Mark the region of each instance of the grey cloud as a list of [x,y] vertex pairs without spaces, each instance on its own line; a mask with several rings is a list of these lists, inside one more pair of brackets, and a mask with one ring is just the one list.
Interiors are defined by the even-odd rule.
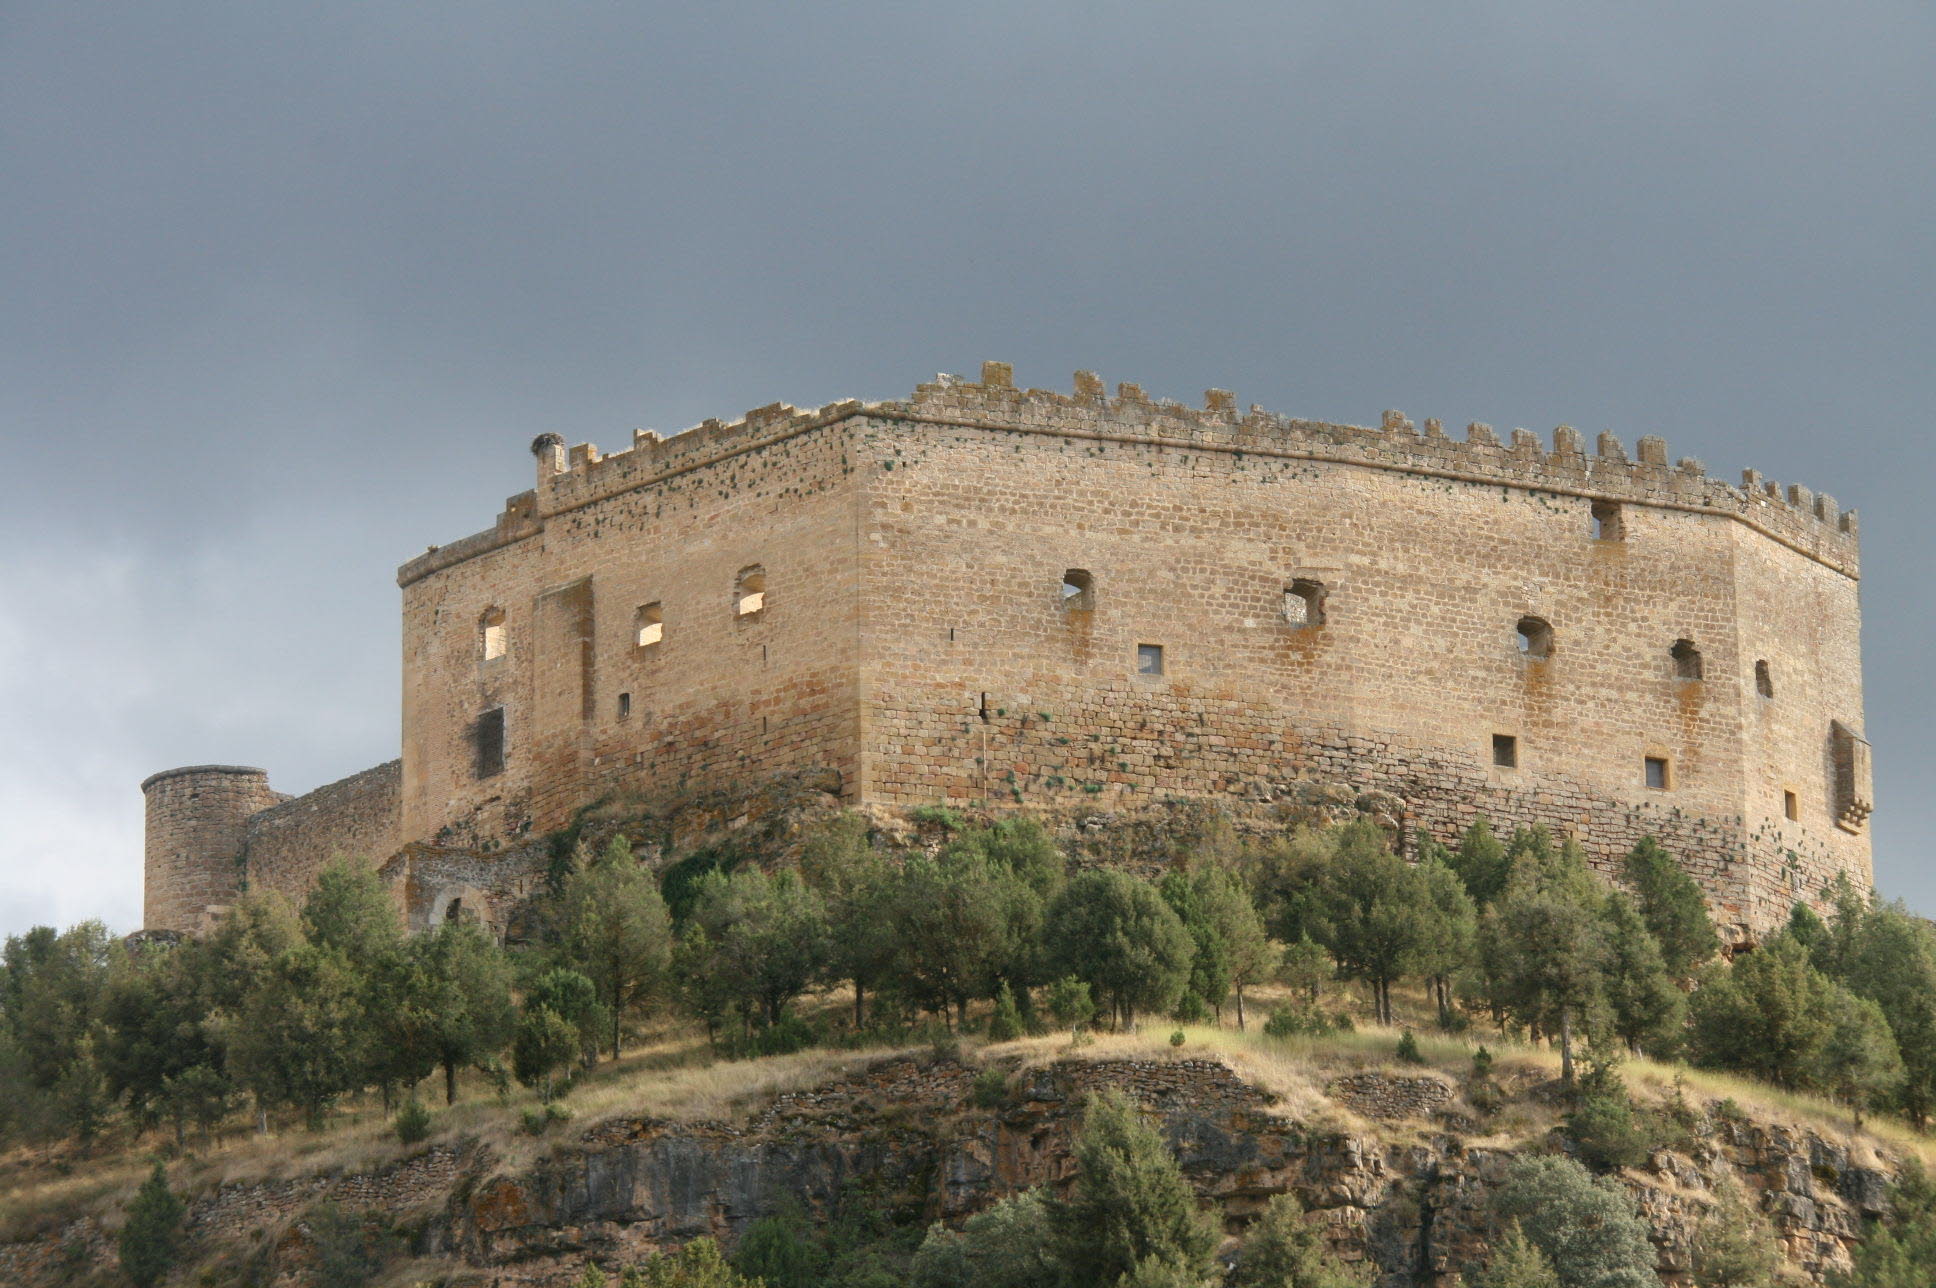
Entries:
[[168,6],[13,4],[0,23],[0,427],[17,487],[0,517],[5,748],[0,751],[0,931],[97,912],[133,924],[143,773],[176,762],[254,760],[295,791],[395,754],[397,562],[481,526],[528,479],[523,444],[545,429],[614,446],[639,425],[668,431],[771,401],[896,396],[935,370],[1006,357],[1024,382],[1060,386],[1077,366],[1183,398],[1213,384],[1285,412],[1365,422],[1390,405],[1448,421],[1656,433],[1726,476],[1746,465],[1832,493],[1864,512],[1870,726],[1878,767],[1877,867],[1885,887],[1936,913],[1936,880],[1921,862],[1936,706],[1922,677],[1932,615],[1923,568],[1936,288],[1936,91],[1925,66],[1936,22],[1927,6],[870,5],[324,5],[188,3]]

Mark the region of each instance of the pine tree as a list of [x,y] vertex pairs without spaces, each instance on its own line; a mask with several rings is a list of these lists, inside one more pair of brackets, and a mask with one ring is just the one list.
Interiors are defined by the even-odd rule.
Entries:
[[1851,1108],[1857,1130],[1861,1127],[1864,1110],[1893,1092],[1901,1080],[1903,1065],[1893,1035],[1879,1005],[1873,1000],[1857,997],[1839,985],[1831,984],[1827,1011],[1828,1032],[1821,1050],[1817,1084]]
[[1509,871],[1509,862],[1505,848],[1492,831],[1486,818],[1482,815],[1476,817],[1463,836],[1457,849],[1449,854],[1447,864],[1457,873],[1477,908],[1482,911],[1503,893]]
[[1358,1288],[1366,1282],[1366,1275],[1345,1266],[1328,1248],[1318,1228],[1305,1219],[1303,1207],[1292,1194],[1275,1195],[1259,1217],[1246,1232],[1235,1270],[1228,1281],[1231,1288]]
[[829,923],[838,931],[829,937],[826,969],[831,977],[851,983],[854,991],[853,1025],[856,1031],[864,1027],[866,995],[893,970],[898,946],[894,915],[894,878],[890,866],[869,841],[867,821],[858,814],[846,813],[810,832],[803,845],[800,865],[803,876],[824,902]]
[[123,1271],[136,1288],[150,1288],[159,1283],[177,1263],[180,1256],[185,1204],[169,1189],[162,1163],[156,1162],[148,1179],[143,1182],[129,1206],[118,1244],[119,1260]]
[[1776,1233],[1766,1218],[1747,1200],[1739,1185],[1730,1179],[1720,1188],[1715,1205],[1705,1214],[1695,1230],[1692,1242],[1692,1271],[1698,1288],[1772,1288],[1782,1264]]
[[1676,986],[1653,935],[1628,896],[1619,890],[1608,891],[1603,905],[1606,945],[1603,988],[1615,1032],[1632,1054],[1660,1053],[1679,1036],[1685,1017],[1685,997]]
[[1641,918],[1658,943],[1660,954],[1669,974],[1678,979],[1687,977],[1695,966],[1713,956],[1720,946],[1699,885],[1652,837],[1643,837],[1625,859],[1622,873],[1633,892]]
[[1495,1245],[1484,1269],[1468,1280],[1468,1288],[1563,1288],[1557,1273],[1548,1257],[1525,1236],[1517,1221],[1510,1221],[1502,1238]]
[[1048,1203],[1037,1189],[1006,1197],[968,1220],[957,1233],[937,1223],[931,1227],[911,1262],[910,1279],[913,1288],[1056,1288],[1062,1282],[1060,1268],[1052,1253]]
[[1340,828],[1337,854],[1314,890],[1313,933],[1337,961],[1341,975],[1367,984],[1378,1023],[1392,1024],[1391,985],[1415,972],[1429,935],[1433,915],[1424,885],[1410,865],[1387,849],[1383,835],[1369,820],[1359,820]]
[[642,1264],[625,1272],[620,1281],[621,1288],[762,1288],[760,1281],[746,1278],[733,1268],[722,1254],[717,1243],[708,1236],[691,1240],[676,1251],[654,1253]]
[[1423,891],[1423,902],[1429,912],[1414,963],[1416,971],[1426,978],[1433,995],[1441,1028],[1450,1029],[1453,1023],[1452,978],[1471,964],[1476,952],[1477,910],[1459,878],[1443,860],[1443,847],[1433,846],[1433,853],[1424,854],[1413,872]]
[[1867,913],[1849,949],[1843,981],[1857,995],[1877,1002],[1892,1032],[1904,1066],[1897,1097],[1902,1111],[1921,1128],[1936,1109],[1936,933],[1899,904],[1878,906]]
[[1696,1063],[1749,1073],[1790,1089],[1814,1086],[1822,1066],[1822,1053],[1831,1031],[1831,994],[1836,986],[1812,966],[1807,950],[1794,938],[1780,933],[1729,967],[1712,968],[1691,999],[1690,1042]]
[[1194,945],[1181,920],[1150,884],[1116,869],[1091,869],[1071,878],[1048,908],[1045,926],[1053,963],[1060,973],[1073,975],[1089,983],[1097,1000],[1110,1006],[1122,1027],[1133,1028],[1139,1010],[1166,1011],[1175,1004],[1187,984]]
[[1072,1283],[1113,1284],[1147,1258],[1173,1258],[1186,1272],[1208,1275],[1218,1236],[1198,1208],[1193,1191],[1166,1145],[1132,1103],[1110,1092],[1090,1099],[1075,1152],[1078,1174],[1071,1198],[1051,1206],[1050,1217],[1055,1255]]
[[585,865],[566,879],[558,904],[561,960],[593,981],[608,1018],[611,1056],[620,1056],[622,1019],[657,993],[663,982],[672,949],[670,919],[656,880],[634,857],[624,836],[615,836],[597,862]]
[[1519,1019],[1559,1038],[1564,1082],[1574,1082],[1574,1043],[1602,1008],[1607,949],[1600,888],[1571,843],[1555,851],[1538,828],[1515,839],[1515,865],[1505,891],[1487,912],[1481,927],[1482,954],[1501,1003]]

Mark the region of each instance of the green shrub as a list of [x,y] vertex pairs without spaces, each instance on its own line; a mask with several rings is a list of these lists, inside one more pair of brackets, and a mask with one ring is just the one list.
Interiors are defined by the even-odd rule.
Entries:
[[1186,1044],[1186,1035],[1183,1030],[1177,1029],[1171,1035],[1169,1041],[1172,1048],[1179,1048]]
[[1647,1159],[1652,1143],[1638,1125],[1625,1086],[1610,1066],[1596,1063],[1581,1080],[1576,1104],[1565,1120],[1566,1131],[1578,1150],[1579,1157],[1589,1165],[1604,1169],[1639,1165]]
[[973,1083],[972,1098],[975,1105],[982,1108],[997,1108],[1007,1101],[1007,1079],[1000,1069],[986,1069],[977,1074]]
[[1008,983],[1003,982],[997,994],[995,1008],[988,1025],[987,1036],[991,1042],[1002,1042],[1011,1041],[1022,1036],[1025,1030],[1024,1022]]
[[142,1184],[129,1206],[119,1240],[119,1260],[124,1273],[137,1288],[152,1288],[162,1280],[179,1260],[181,1246],[181,1227],[185,1212],[184,1203],[169,1189],[162,1163],[156,1162],[149,1178]]
[[1483,1079],[1491,1076],[1495,1058],[1486,1046],[1482,1045],[1475,1050],[1472,1059],[1472,1076],[1476,1079]]
[[1411,1029],[1407,1028],[1402,1031],[1401,1038],[1396,1049],[1395,1055],[1399,1062],[1416,1065],[1423,1065],[1427,1062],[1417,1043],[1415,1035]]
[[1564,1288],[1659,1288],[1654,1268],[1656,1257],[1645,1222],[1638,1216],[1632,1196],[1613,1178],[1595,1178],[1575,1160],[1552,1156],[1519,1157],[1511,1164],[1495,1202],[1500,1216],[1517,1219],[1528,1238],[1552,1264]]
[[909,811],[909,820],[920,826],[932,826],[948,832],[960,831],[965,825],[964,821],[957,812],[947,806],[919,806]]
[[400,1143],[407,1146],[420,1142],[428,1136],[432,1121],[430,1113],[414,1096],[404,1104],[394,1119],[395,1133]]
[[1301,1204],[1289,1193],[1275,1196],[1245,1234],[1235,1271],[1229,1281],[1232,1288],[1354,1288],[1365,1283],[1368,1276],[1343,1264],[1330,1250],[1319,1227],[1307,1221]]
[[1264,1025],[1265,1035],[1281,1038],[1301,1036],[1321,1037],[1352,1030],[1349,1018],[1341,1013],[1327,1014],[1316,1006],[1306,1003],[1286,1003],[1274,1009]]

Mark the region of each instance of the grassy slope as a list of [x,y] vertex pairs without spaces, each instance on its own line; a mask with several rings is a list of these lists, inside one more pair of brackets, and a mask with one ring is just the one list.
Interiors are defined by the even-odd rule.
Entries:
[[[197,1194],[221,1184],[370,1171],[436,1145],[480,1141],[514,1172],[548,1151],[568,1147],[590,1124],[619,1115],[683,1121],[742,1120],[781,1092],[815,1086],[894,1053],[922,1053],[927,1047],[812,1051],[753,1060],[721,1061],[711,1057],[703,1035],[681,1025],[644,1032],[620,1061],[605,1061],[561,1097],[574,1121],[539,1138],[521,1131],[521,1117],[540,1100],[520,1087],[501,1101],[480,1078],[466,1078],[454,1108],[426,1098],[435,1120],[427,1143],[400,1146],[378,1099],[364,1096],[345,1104],[321,1133],[282,1123],[259,1135],[241,1115],[210,1142],[191,1141],[187,1156],[169,1166],[176,1189]],[[1250,1031],[1207,1025],[1183,1026],[1185,1045],[1171,1047],[1172,1024],[1153,1024],[1139,1034],[1103,1035],[1072,1049],[1065,1033],[994,1045],[964,1042],[963,1060],[1037,1065],[1060,1059],[1165,1059],[1213,1054],[1278,1098],[1276,1113],[1337,1129],[1395,1138],[1417,1128],[1365,1122],[1326,1095],[1325,1086],[1340,1074],[1366,1069],[1418,1072],[1394,1059],[1399,1030],[1370,1027],[1324,1038],[1272,1039],[1258,1025],[1271,999],[1269,989],[1253,1003]],[[173,1152],[171,1136],[122,1130],[85,1152],[70,1144],[0,1154],[0,1241],[47,1233],[80,1216],[95,1215],[111,1225],[159,1152]],[[1637,1100],[1667,1100],[1679,1081],[1690,1100],[1732,1099],[1755,1120],[1804,1127],[1851,1143],[1859,1154],[1914,1153],[1936,1164],[1936,1143],[1889,1119],[1870,1119],[1857,1134],[1844,1107],[1735,1076],[1636,1059],[1621,1070]],[[1495,1076],[1557,1077],[1558,1053],[1477,1030],[1456,1038],[1430,1033],[1423,996],[1400,997],[1400,1020],[1413,1023],[1426,1066],[1458,1079],[1470,1072],[1473,1051],[1483,1042],[1495,1055]],[[1509,1147],[1537,1140],[1555,1123],[1555,1111],[1521,1097],[1495,1116],[1475,1144]],[[846,1009],[837,995],[819,1000],[831,1015]]]

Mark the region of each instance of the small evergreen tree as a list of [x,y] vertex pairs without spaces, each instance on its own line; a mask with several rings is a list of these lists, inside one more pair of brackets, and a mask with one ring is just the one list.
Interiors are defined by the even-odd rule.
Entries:
[[931,1227],[911,1262],[910,1278],[913,1288],[1056,1288],[1061,1282],[1061,1270],[1052,1253],[1048,1203],[1037,1189],[1007,1197],[969,1219],[957,1233],[937,1223]]
[[1096,1009],[1087,982],[1072,976],[1065,976],[1050,985],[1046,1008],[1059,1025],[1070,1030],[1073,1044],[1079,1039],[1082,1027],[1094,1017]]
[[1517,1221],[1510,1221],[1502,1238],[1495,1245],[1485,1267],[1468,1281],[1469,1288],[1563,1288],[1557,1273],[1548,1257],[1525,1236]]
[[1311,925],[1312,935],[1330,951],[1344,977],[1365,983],[1371,995],[1376,1020],[1384,1025],[1392,1023],[1391,986],[1399,980],[1415,973],[1430,938],[1434,913],[1423,881],[1409,864],[1388,850],[1383,833],[1370,821],[1360,819],[1340,828],[1335,860],[1322,872],[1314,892]]
[[1692,1241],[1692,1270],[1698,1288],[1773,1288],[1782,1260],[1774,1228],[1746,1198],[1739,1185],[1729,1178],[1718,1191],[1717,1201],[1697,1225]]
[[1330,1251],[1319,1229],[1306,1220],[1302,1205],[1289,1193],[1275,1196],[1245,1234],[1237,1264],[1229,1280],[1230,1288],[1360,1288],[1368,1279],[1362,1272],[1349,1268]]
[[1685,998],[1676,985],[1652,931],[1627,895],[1617,890],[1607,892],[1603,905],[1605,947],[1603,993],[1610,1010],[1613,1030],[1632,1054],[1660,1054],[1677,1041],[1685,1021]]
[[585,864],[566,879],[559,901],[560,950],[563,962],[593,981],[609,1023],[610,1052],[615,1059],[621,1052],[621,1023],[627,1013],[644,1004],[659,989],[670,961],[672,942],[670,919],[656,879],[635,859],[624,836],[615,836],[597,863]]
[[621,1288],[762,1288],[760,1281],[743,1276],[727,1261],[714,1240],[702,1236],[687,1243],[676,1251],[654,1253],[642,1264],[625,1272],[621,1279]]
[[1181,920],[1151,884],[1115,869],[1090,869],[1070,879],[1047,909],[1046,933],[1058,971],[1088,981],[1096,998],[1110,1006],[1122,1027],[1133,1028],[1138,1011],[1168,1011],[1187,985],[1195,945]]
[[1681,979],[1719,950],[1719,944],[1700,885],[1651,837],[1643,837],[1625,859],[1622,872],[1634,895],[1640,916],[1656,941],[1667,973]]
[[1090,1098],[1075,1150],[1078,1173],[1071,1199],[1051,1206],[1050,1215],[1055,1255],[1074,1284],[1112,1284],[1148,1258],[1174,1259],[1185,1272],[1208,1275],[1218,1236],[1198,1208],[1194,1194],[1167,1146],[1131,1102],[1111,1092]]
[[1460,878],[1467,892],[1479,910],[1486,909],[1504,890],[1509,869],[1506,849],[1492,831],[1486,817],[1477,816],[1461,838],[1458,848],[1447,856],[1447,863]]
[[827,1260],[825,1250],[807,1228],[804,1220],[797,1212],[788,1215],[763,1217],[751,1224],[741,1239],[732,1259],[735,1270],[749,1279],[763,1282],[766,1288],[819,1288]]
[[129,1206],[118,1244],[119,1260],[123,1271],[136,1288],[150,1288],[159,1283],[178,1262],[180,1255],[185,1204],[169,1189],[162,1163],[156,1162],[150,1175],[141,1185]]

